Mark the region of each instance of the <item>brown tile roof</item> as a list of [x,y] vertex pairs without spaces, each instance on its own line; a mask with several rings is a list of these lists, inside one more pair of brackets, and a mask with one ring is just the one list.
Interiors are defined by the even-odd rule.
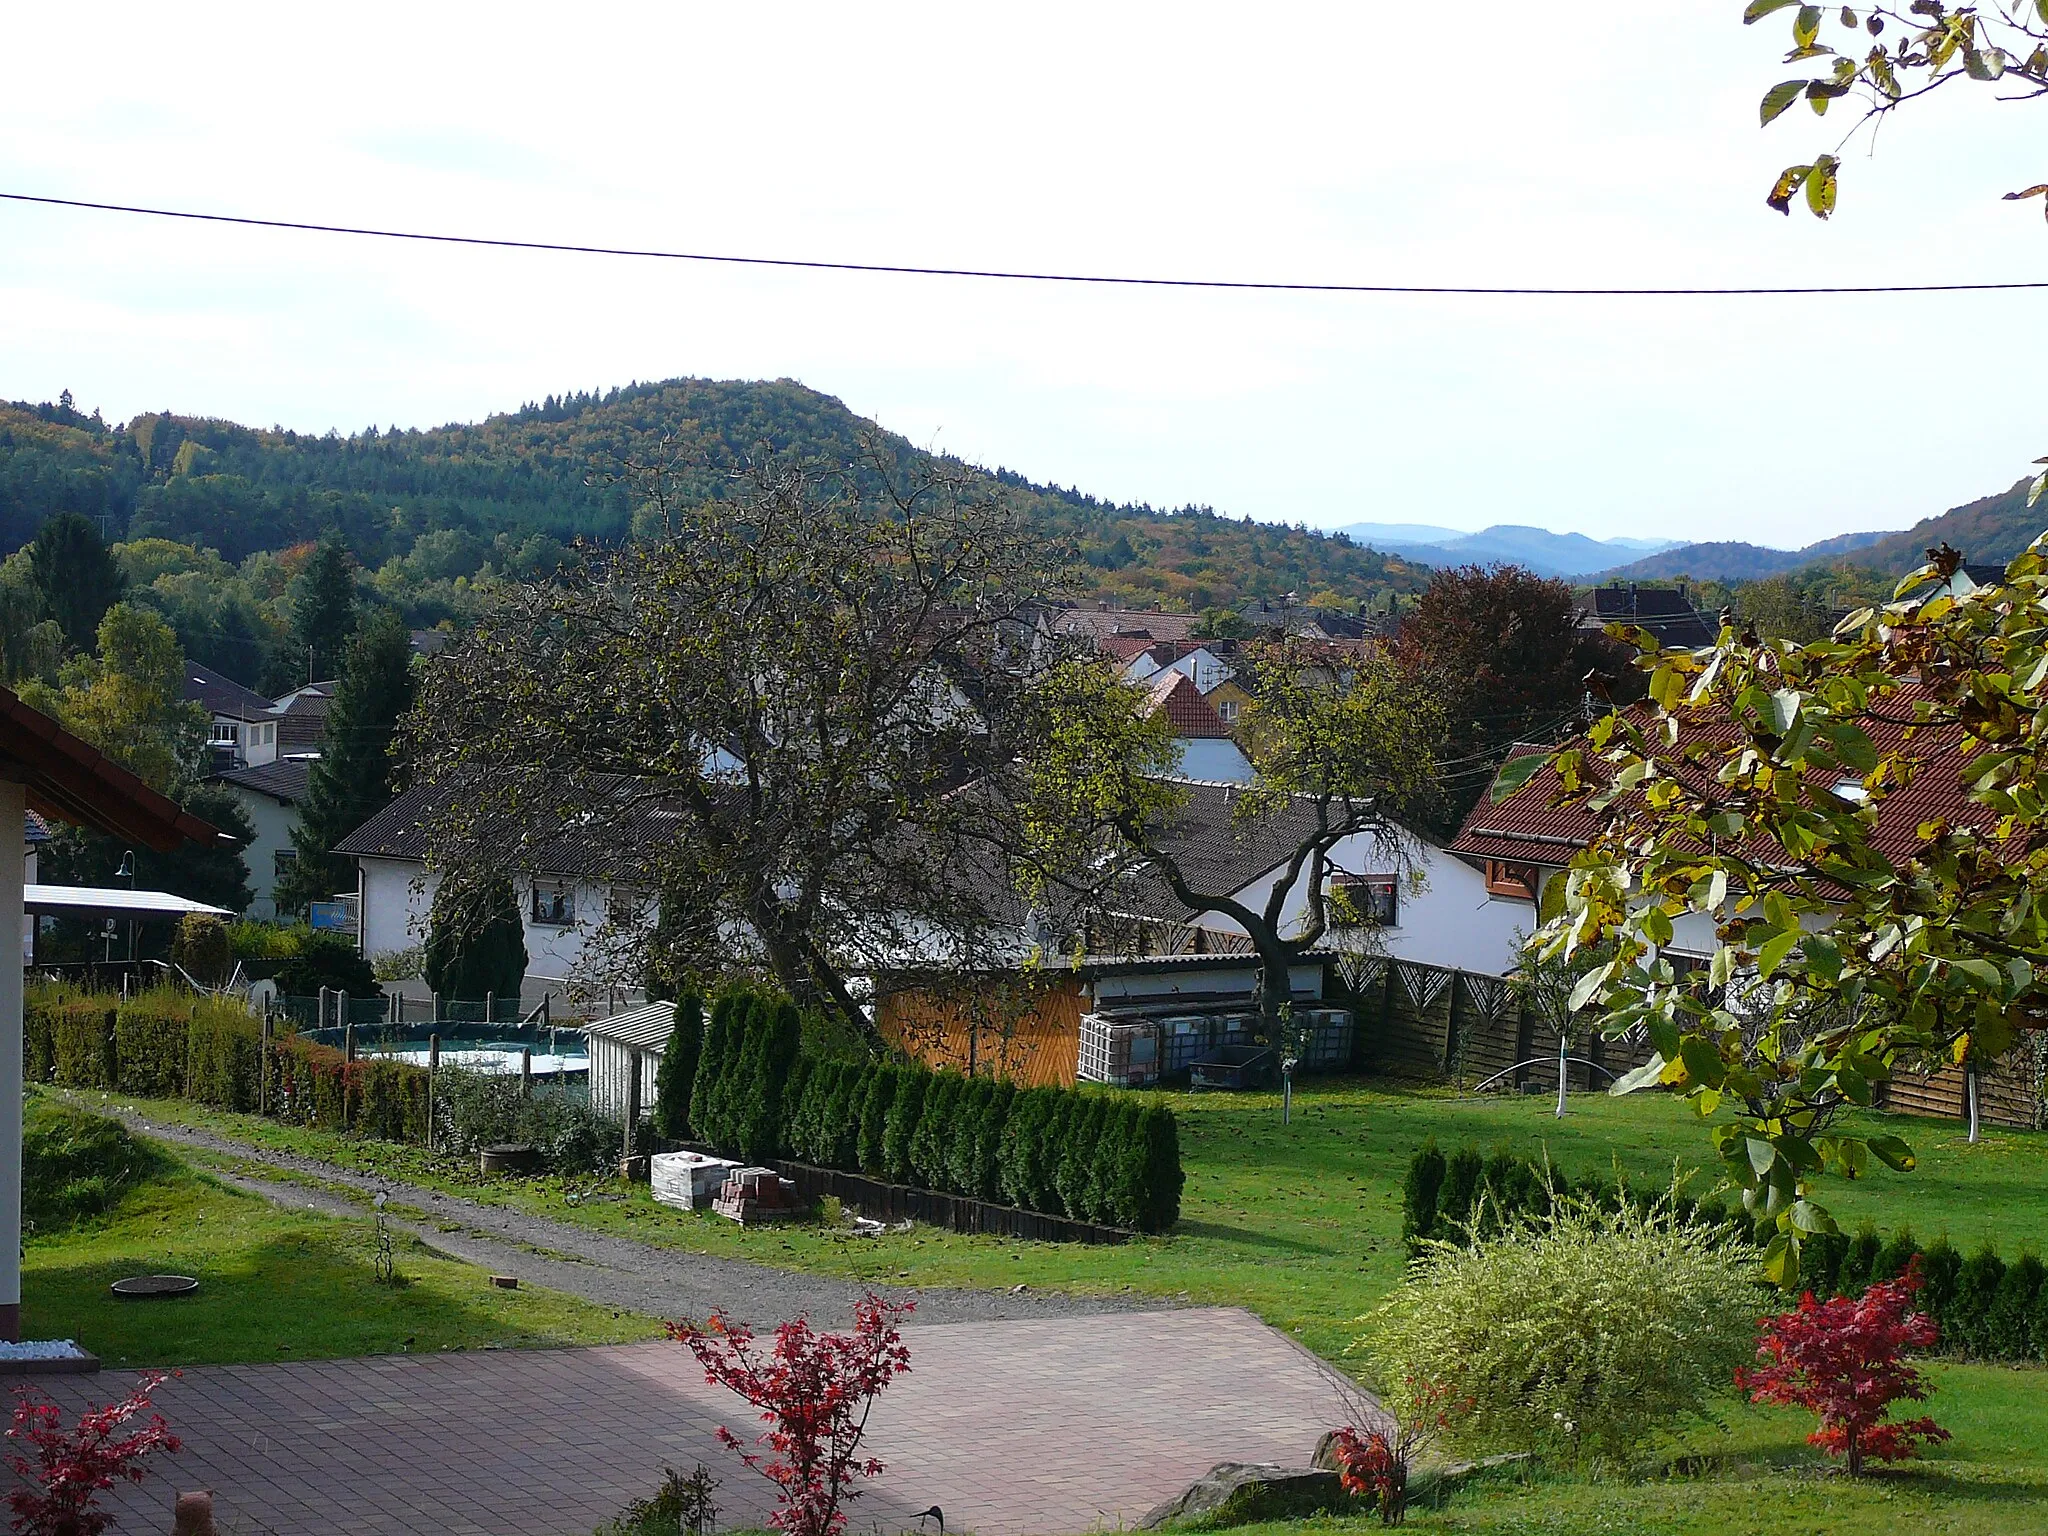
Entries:
[[[1880,752],[1903,751],[1915,766],[1906,784],[1887,793],[1880,801],[1872,846],[1895,862],[1911,857],[1921,845],[1918,828],[1937,817],[1957,826],[1987,829],[1998,820],[1994,812],[1965,795],[1960,776],[1964,763],[1961,726],[1930,727],[1907,741],[1904,725],[1887,721],[1865,725]],[[1546,764],[1524,787],[1499,802],[1484,797],[1468,815],[1450,850],[1471,857],[1562,867],[1597,834],[1602,818],[1575,803],[1557,804],[1563,787],[1554,769]],[[1921,691],[1908,686],[1880,706],[1893,721],[1908,719]],[[1680,744],[1733,735],[1725,726],[1717,730],[1695,724]],[[1510,751],[1509,760],[1557,749],[1519,743]],[[1666,770],[1697,778],[1697,770],[1665,757]],[[1604,766],[1589,755],[1585,766],[1597,781]]]
[[1163,671],[1147,682],[1148,695],[1146,711],[1149,716],[1164,713],[1177,739],[1227,738],[1232,734],[1218,713],[1184,673]]
[[25,784],[28,810],[167,852],[188,841],[212,846],[224,836],[218,830],[162,794],[39,711],[21,701],[12,690],[0,686],[0,773]]
[[1132,610],[1076,607],[1054,611],[1050,616],[1050,629],[1055,634],[1093,637],[1098,641],[1111,636],[1134,636],[1151,641],[1188,639],[1197,621],[1196,616],[1151,610]]

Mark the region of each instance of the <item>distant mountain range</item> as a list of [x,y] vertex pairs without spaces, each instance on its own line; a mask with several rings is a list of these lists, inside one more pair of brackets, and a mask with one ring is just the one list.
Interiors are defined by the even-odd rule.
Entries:
[[1632,580],[1666,580],[1680,577],[1731,582],[1761,579],[1793,571],[1818,562],[1830,562],[1853,552],[1871,548],[1895,535],[1875,531],[1845,534],[1790,551],[1734,541],[1698,543],[1674,546],[1600,574],[1605,578]]
[[1620,563],[1674,547],[1676,541],[1615,538],[1599,541],[1578,533],[1555,533],[1540,528],[1515,525],[1495,525],[1473,534],[1431,525],[1361,523],[1347,525],[1335,531],[1376,550],[1437,566],[1504,563],[1520,565],[1548,577],[1580,577],[1610,570]]

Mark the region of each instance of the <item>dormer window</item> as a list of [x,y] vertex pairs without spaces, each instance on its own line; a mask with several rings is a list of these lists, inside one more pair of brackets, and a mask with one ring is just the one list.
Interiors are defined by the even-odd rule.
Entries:
[[1854,805],[1863,805],[1869,802],[1869,791],[1861,778],[1852,777],[1839,780],[1829,788],[1837,798]]

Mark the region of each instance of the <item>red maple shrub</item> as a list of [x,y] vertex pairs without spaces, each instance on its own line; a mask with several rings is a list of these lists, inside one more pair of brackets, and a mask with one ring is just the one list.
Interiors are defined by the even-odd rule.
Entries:
[[852,1333],[816,1333],[802,1317],[780,1325],[766,1354],[756,1347],[753,1332],[714,1313],[703,1328],[684,1321],[668,1325],[669,1336],[691,1348],[711,1383],[729,1388],[758,1408],[768,1429],[756,1438],[754,1451],[721,1425],[720,1441],[777,1487],[777,1506],[767,1523],[788,1536],[832,1536],[847,1523],[841,1504],[858,1496],[855,1480],[880,1474],[882,1462],[856,1457],[874,1399],[897,1376],[909,1371],[909,1353],[895,1324],[915,1303],[887,1303],[870,1292],[857,1302]]
[[1405,1518],[1409,1467],[1420,1448],[1447,1429],[1454,1412],[1460,1408],[1448,1383],[1409,1378],[1403,1384],[1401,1421],[1391,1425],[1392,1435],[1379,1428],[1362,1432],[1352,1425],[1343,1426],[1330,1436],[1330,1449],[1343,1489],[1378,1512],[1384,1526],[1400,1525]]
[[[29,1388],[22,1388],[6,1438],[13,1443],[6,1458],[19,1483],[8,1493],[12,1530],[22,1536],[97,1536],[112,1522],[112,1514],[97,1508],[97,1496],[121,1478],[139,1483],[145,1475],[141,1460],[159,1449],[175,1452],[181,1447],[162,1415],[152,1412],[143,1426],[123,1436],[116,1433],[151,1406],[151,1393],[167,1377],[162,1373],[145,1373],[130,1396],[117,1403],[85,1410],[69,1428],[58,1405]],[[32,1457],[21,1450],[23,1444],[33,1448]]]
[[1830,1455],[1845,1456],[1852,1475],[1861,1473],[1866,1457],[1889,1463],[1916,1456],[1923,1442],[1938,1443],[1951,1437],[1929,1417],[1891,1423],[1886,1416],[1895,1400],[1923,1401],[1933,1389],[1903,1357],[1907,1349],[1930,1349],[1939,1339],[1939,1328],[1927,1314],[1910,1310],[1922,1282],[1917,1256],[1898,1279],[1872,1283],[1859,1298],[1837,1297],[1821,1303],[1808,1291],[1796,1310],[1762,1320],[1757,1367],[1737,1370],[1736,1381],[1755,1402],[1803,1407],[1819,1414],[1820,1426],[1807,1440]]

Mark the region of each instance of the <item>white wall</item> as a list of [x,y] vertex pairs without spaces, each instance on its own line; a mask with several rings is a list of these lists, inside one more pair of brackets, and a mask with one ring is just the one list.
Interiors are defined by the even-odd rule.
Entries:
[[[424,943],[437,879],[415,862],[361,856],[358,860],[362,873],[362,949],[370,957]],[[532,921],[532,878],[520,876],[514,882],[528,956],[527,977],[542,982],[566,982],[583,957],[587,943],[605,921],[609,887],[581,882],[566,882],[574,897],[576,922],[564,925]],[[542,878],[541,885],[549,890],[562,883]]]
[[249,871],[250,885],[255,894],[247,915],[265,921],[275,921],[279,915],[274,901],[276,853],[292,849],[291,832],[300,819],[297,807],[281,804],[270,796],[233,784],[226,784],[226,788],[233,794],[254,827],[255,837],[240,851]]
[[[1396,925],[1380,931],[1379,938],[1393,957],[1491,975],[1504,975],[1516,967],[1518,940],[1534,927],[1533,906],[1528,902],[1488,895],[1481,872],[1415,834],[1400,831],[1396,848],[1385,846],[1374,833],[1356,833],[1331,850],[1332,868],[1355,875],[1389,874],[1401,877]],[[1307,899],[1305,878],[1289,895],[1282,909],[1282,932],[1298,931],[1306,916]],[[1238,892],[1238,898],[1256,910],[1262,907],[1283,871],[1276,870]],[[1222,931],[1243,932],[1235,921],[1210,913],[1199,920],[1203,926]],[[1412,884],[1411,874],[1420,874],[1421,887]]]
[[1178,777],[1206,782],[1251,783],[1254,777],[1250,763],[1236,743],[1228,738],[1183,738],[1178,741],[1179,760],[1174,774]]

